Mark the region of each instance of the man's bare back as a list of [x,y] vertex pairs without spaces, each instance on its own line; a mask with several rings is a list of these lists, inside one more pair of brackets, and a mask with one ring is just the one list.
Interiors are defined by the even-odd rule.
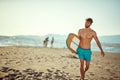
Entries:
[[84,49],[90,49],[91,47],[91,43],[92,37],[93,39],[96,35],[96,32],[90,28],[82,28],[84,29],[80,29],[78,33],[79,39],[80,37],[80,42],[79,47],[83,48]]

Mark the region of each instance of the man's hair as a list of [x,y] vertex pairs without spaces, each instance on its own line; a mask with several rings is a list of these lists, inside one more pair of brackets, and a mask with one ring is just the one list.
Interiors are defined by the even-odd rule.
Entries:
[[93,22],[92,18],[87,18],[86,21],[90,21],[92,24]]

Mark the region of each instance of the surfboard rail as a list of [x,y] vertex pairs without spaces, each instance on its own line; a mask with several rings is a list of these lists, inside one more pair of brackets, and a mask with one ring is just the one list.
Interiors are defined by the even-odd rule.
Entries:
[[67,36],[66,42],[68,49],[73,53],[77,54],[77,49],[79,45],[80,40],[78,36],[77,35],[73,33],[69,33],[68,38]]

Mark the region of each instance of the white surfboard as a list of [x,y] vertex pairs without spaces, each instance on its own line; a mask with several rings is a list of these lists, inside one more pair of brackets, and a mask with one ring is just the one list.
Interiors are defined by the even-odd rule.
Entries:
[[77,55],[77,49],[79,45],[80,41],[79,37],[75,34],[74,33],[70,33],[68,36],[67,40],[66,41],[67,46],[70,50],[72,53],[76,53]]

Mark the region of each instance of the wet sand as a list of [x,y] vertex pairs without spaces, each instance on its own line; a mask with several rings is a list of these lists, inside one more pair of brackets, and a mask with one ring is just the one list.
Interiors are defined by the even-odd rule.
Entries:
[[[61,49],[51,48],[33,47],[28,47],[16,46],[12,46],[10,47],[0,47],[0,80],[80,80],[79,64],[79,60],[77,57],[77,55],[73,55],[68,49]],[[90,66],[90,68],[86,74],[85,80],[120,80],[120,53],[106,53],[106,55],[103,59],[103,56],[102,58],[99,52],[93,52],[92,60]]]

